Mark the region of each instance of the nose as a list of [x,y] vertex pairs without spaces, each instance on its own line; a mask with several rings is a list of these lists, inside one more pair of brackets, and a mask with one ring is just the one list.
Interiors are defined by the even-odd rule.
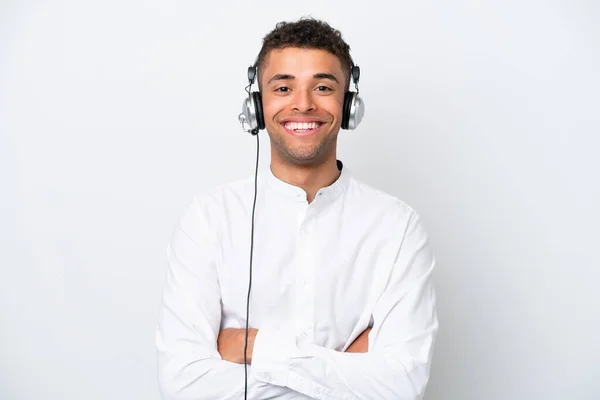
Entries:
[[312,90],[308,89],[308,90],[297,90],[293,99],[292,108],[294,111],[304,113],[316,110],[316,105],[313,99],[312,94]]

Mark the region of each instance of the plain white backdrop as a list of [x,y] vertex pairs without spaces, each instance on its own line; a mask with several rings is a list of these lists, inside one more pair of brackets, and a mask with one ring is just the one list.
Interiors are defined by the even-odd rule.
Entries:
[[[360,178],[404,200],[422,213],[437,255],[436,287],[438,292],[440,325],[427,400],[600,399],[600,254],[600,160],[600,7],[597,1],[321,1],[286,2],[278,1],[1,1],[0,10],[0,400],[40,399],[57,400],[158,400],[154,338],[160,295],[166,267],[166,245],[177,217],[195,194],[213,184],[253,174],[256,140],[242,131],[236,119],[245,95],[246,71],[260,49],[262,37],[279,21],[310,15],[325,19],[341,30],[362,70],[360,89],[368,110],[359,130],[341,133],[338,156]],[[261,168],[266,166],[269,158],[267,133],[261,132]]]

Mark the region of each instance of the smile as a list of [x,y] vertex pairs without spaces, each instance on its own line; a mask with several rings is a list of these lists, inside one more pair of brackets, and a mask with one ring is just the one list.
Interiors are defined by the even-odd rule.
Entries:
[[289,133],[299,136],[307,136],[318,132],[320,127],[324,125],[321,121],[299,122],[289,121],[281,124],[286,130]]

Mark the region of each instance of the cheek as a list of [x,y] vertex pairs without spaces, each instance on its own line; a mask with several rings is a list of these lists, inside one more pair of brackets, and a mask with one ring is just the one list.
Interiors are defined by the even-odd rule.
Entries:
[[342,116],[343,99],[341,100],[331,97],[325,99],[319,104],[319,108],[326,113],[329,114],[338,120],[341,120]]
[[267,124],[272,122],[273,117],[278,113],[285,109],[285,103],[282,99],[275,97],[268,97],[263,99],[263,113]]

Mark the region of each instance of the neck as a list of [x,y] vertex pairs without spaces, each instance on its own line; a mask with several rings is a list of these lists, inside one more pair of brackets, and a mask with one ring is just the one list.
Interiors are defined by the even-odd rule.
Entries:
[[277,178],[294,186],[302,188],[307,194],[307,202],[312,202],[318,190],[324,187],[329,186],[339,178],[340,172],[337,166],[337,160],[334,153],[326,162],[316,165],[307,166],[295,165],[279,162],[276,157],[272,157],[271,162],[271,171]]

